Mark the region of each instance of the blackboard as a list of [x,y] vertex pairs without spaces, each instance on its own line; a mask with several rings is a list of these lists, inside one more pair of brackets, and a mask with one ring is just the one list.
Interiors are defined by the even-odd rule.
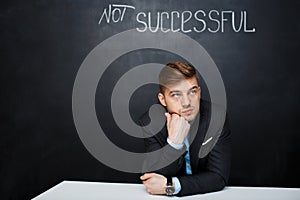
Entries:
[[[92,0],[56,1],[21,1],[4,1],[1,5],[0,17],[1,37],[0,41],[1,55],[1,107],[0,172],[1,176],[0,187],[1,199],[25,199],[32,198],[49,188],[64,180],[123,182],[139,183],[139,174],[122,172],[111,168],[98,161],[86,149],[79,137],[73,120],[72,109],[72,93],[75,79],[81,65],[88,54],[98,45],[111,36],[130,29],[143,30],[144,24],[137,21],[138,12],[152,13],[152,24],[155,24],[155,17],[157,13],[177,11],[181,15],[184,11],[187,18],[189,10],[193,15],[191,19],[182,30],[182,22],[176,18],[175,29],[180,28],[179,32],[187,35],[204,47],[216,64],[223,79],[226,90],[228,114],[232,133],[232,167],[229,185],[238,186],[254,186],[299,187],[300,149],[299,144],[300,138],[298,129],[299,113],[299,66],[297,58],[299,51],[299,1],[274,1],[270,2],[254,1],[200,1],[192,0],[182,1],[178,0],[170,1],[100,1]],[[130,52],[117,58],[105,72],[106,76],[100,80],[95,98],[97,115],[103,128],[111,133],[110,139],[123,148],[138,152],[143,152],[143,142],[123,135],[112,119],[109,103],[113,86],[120,76],[134,66],[152,62],[166,63],[172,60],[185,60],[177,55],[157,49],[144,49]],[[155,95],[158,89],[156,84],[148,84],[138,89],[131,98],[130,105],[132,119],[136,121],[141,114],[157,101]],[[123,18],[115,10],[115,18],[108,23],[106,19],[99,20],[107,8],[114,5],[129,5],[135,8],[127,8]],[[237,20],[242,15],[247,17],[247,26],[238,31],[232,28],[230,15],[233,11]],[[216,18],[221,16],[223,10],[228,21],[224,21],[224,29],[215,21],[209,19],[209,12]],[[167,29],[171,27],[165,13],[163,21]],[[205,24],[196,17],[205,19],[206,29],[200,32]],[[145,22],[146,18],[141,14],[139,19]]]

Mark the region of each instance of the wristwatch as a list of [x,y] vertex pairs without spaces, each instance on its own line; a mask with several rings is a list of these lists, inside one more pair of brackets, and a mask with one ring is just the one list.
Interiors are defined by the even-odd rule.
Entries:
[[168,196],[172,196],[174,194],[175,190],[175,188],[173,184],[172,177],[167,177],[167,185],[165,191],[166,191],[166,195]]

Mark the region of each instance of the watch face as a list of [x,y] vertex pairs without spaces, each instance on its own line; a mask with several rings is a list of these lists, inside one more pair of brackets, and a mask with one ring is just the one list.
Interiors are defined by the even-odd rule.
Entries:
[[168,186],[166,189],[167,196],[168,195],[173,195],[175,191],[175,188],[172,186]]

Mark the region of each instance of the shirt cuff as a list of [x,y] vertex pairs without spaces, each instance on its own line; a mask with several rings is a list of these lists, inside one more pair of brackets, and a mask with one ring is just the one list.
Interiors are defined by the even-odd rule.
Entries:
[[172,177],[173,183],[174,183],[175,191],[174,193],[175,195],[179,193],[181,189],[181,185],[179,179],[176,177]]
[[169,138],[167,138],[167,143],[171,146],[177,150],[181,150],[183,148],[184,144],[177,144],[173,143],[170,139],[169,141]]

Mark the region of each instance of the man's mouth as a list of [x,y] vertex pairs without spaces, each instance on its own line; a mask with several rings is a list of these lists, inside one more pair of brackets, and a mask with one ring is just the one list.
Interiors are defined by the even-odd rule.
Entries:
[[182,110],[181,113],[183,115],[188,115],[192,114],[193,110],[194,109],[185,109],[187,110]]

